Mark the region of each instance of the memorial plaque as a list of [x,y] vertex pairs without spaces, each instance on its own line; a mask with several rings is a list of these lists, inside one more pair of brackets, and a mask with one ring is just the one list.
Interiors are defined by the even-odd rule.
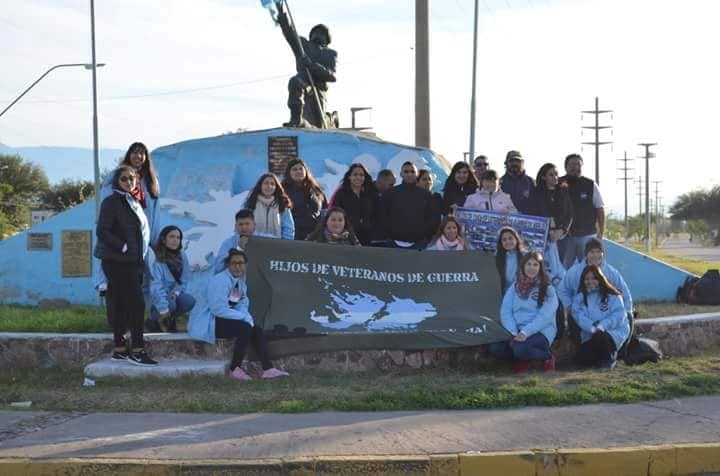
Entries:
[[298,158],[298,136],[270,136],[268,139],[268,171],[280,176],[284,174],[288,162],[292,159]]
[[51,251],[53,243],[53,237],[52,233],[27,233],[27,250],[32,251]]
[[61,249],[62,277],[86,277],[91,276],[91,267],[92,261],[91,254],[92,236],[90,230],[63,230],[61,240]]

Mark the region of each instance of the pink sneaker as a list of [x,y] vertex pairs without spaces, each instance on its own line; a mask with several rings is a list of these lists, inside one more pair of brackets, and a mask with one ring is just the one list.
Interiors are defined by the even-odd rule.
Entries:
[[247,381],[252,380],[251,376],[248,375],[242,368],[238,367],[236,367],[230,374],[230,378],[231,378],[242,381]]
[[285,377],[289,376],[289,373],[285,372],[273,367],[264,371],[261,377],[264,379],[271,379],[279,377]]

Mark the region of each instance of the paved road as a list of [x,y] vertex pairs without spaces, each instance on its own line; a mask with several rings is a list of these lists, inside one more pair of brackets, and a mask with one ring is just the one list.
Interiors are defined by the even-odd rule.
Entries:
[[696,242],[690,242],[685,238],[670,237],[661,247],[662,250],[674,255],[714,263],[720,266],[720,246],[709,247],[703,246]]
[[43,458],[199,459],[205,460],[278,458],[361,455],[422,455],[536,449],[579,448],[603,448],[684,443],[720,442],[720,395],[624,405],[605,404],[551,408],[539,407],[497,410],[397,412],[223,415],[219,414],[69,414],[0,412],[0,457]]

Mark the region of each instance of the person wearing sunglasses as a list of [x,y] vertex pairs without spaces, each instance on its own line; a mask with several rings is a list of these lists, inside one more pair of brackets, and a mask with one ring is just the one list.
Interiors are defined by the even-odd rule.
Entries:
[[[143,337],[144,299],[142,286],[145,264],[150,246],[150,227],[142,206],[133,192],[136,187],[138,176],[135,169],[128,165],[122,165],[114,171],[112,181],[113,193],[103,200],[97,222],[96,233],[98,242],[97,253],[103,271],[107,278],[106,308],[112,322],[114,341],[114,348],[111,358],[145,366],[158,364],[145,353]],[[130,328],[131,340],[129,344],[125,341],[124,334]]]
[[489,168],[489,162],[488,158],[484,155],[478,155],[474,160],[473,164],[474,168],[474,172],[477,179],[479,181],[483,175]]

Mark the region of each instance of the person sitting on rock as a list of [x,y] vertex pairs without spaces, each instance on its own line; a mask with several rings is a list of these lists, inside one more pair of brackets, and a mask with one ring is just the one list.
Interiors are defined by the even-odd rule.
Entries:
[[555,314],[558,303],[557,296],[544,267],[542,255],[536,251],[525,255],[519,264],[519,270],[516,281],[507,291],[501,305],[501,323],[513,338],[507,341],[489,344],[490,353],[501,359],[513,360],[515,373],[528,371],[530,361],[542,361],[544,371],[555,370],[555,358],[550,349],[556,333],[556,323]]
[[580,292],[575,296],[572,306],[572,317],[580,329],[581,344],[577,354],[577,359],[580,364],[586,366],[598,366],[602,368],[612,369],[616,364],[618,351],[630,335],[630,325],[626,315],[621,292],[611,284],[597,265],[586,265],[581,274]]
[[270,359],[266,341],[262,327],[256,325],[249,311],[249,300],[247,294],[247,286],[244,279],[248,256],[242,251],[235,249],[230,249],[226,258],[226,270],[209,278],[204,295],[204,305],[195,307],[191,313],[187,331],[192,338],[214,344],[216,338],[235,338],[229,369],[231,378],[241,381],[253,379],[242,367],[247,345],[251,342],[264,370],[260,378],[267,379],[287,376],[290,374],[274,367]]

